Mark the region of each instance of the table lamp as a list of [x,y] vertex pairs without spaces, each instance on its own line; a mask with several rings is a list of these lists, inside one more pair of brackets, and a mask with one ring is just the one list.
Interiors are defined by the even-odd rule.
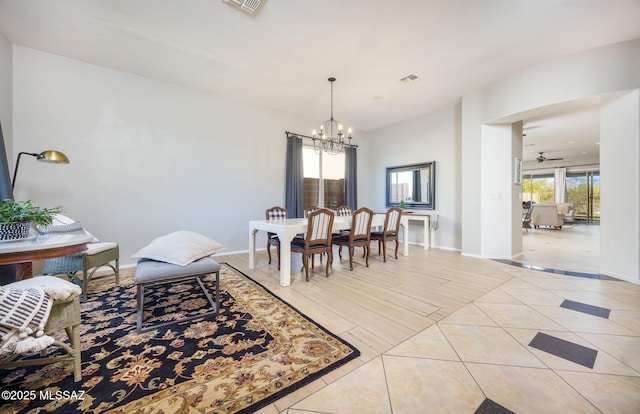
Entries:
[[36,158],[36,160],[51,163],[66,164],[70,163],[68,157],[63,153],[56,150],[47,150],[40,153],[19,152],[14,171],[12,183],[12,189],[14,188],[19,165],[21,156],[23,155],[30,155]]

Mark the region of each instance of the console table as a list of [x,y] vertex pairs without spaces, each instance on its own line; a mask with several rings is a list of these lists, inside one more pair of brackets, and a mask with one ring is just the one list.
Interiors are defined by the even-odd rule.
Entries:
[[432,234],[431,229],[431,214],[424,214],[404,213],[401,218],[401,220],[407,223],[403,226],[405,231],[403,233],[403,247],[404,251],[403,255],[408,256],[409,235],[409,229],[408,222],[413,221],[419,221],[423,223],[424,232],[423,237],[424,237],[423,246],[424,249],[429,249],[431,246],[431,238]]

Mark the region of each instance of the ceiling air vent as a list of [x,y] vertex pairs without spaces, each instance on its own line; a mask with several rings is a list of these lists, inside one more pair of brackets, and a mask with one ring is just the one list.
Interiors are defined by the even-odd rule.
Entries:
[[228,4],[233,5],[250,14],[255,14],[264,1],[265,0],[222,0],[223,2]]
[[404,77],[400,79],[401,82],[406,84],[411,83],[417,80],[418,78],[419,77],[414,74],[410,74],[410,75]]

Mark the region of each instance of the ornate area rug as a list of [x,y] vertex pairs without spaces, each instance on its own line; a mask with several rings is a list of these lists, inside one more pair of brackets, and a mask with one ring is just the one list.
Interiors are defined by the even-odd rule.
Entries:
[[[0,387],[3,397],[21,394],[22,398],[4,398],[0,400],[0,412],[174,413],[179,412],[222,413],[246,413],[255,411],[359,356],[359,351],[314,322],[233,267],[223,264],[220,276],[221,310],[219,314],[136,334],[136,291],[133,285],[116,287],[91,296],[82,306],[82,381],[74,383],[71,363],[61,363],[1,371]],[[173,284],[167,284],[146,289],[145,325],[208,310],[209,303],[195,280]],[[204,285],[212,292],[213,275],[203,278]]]

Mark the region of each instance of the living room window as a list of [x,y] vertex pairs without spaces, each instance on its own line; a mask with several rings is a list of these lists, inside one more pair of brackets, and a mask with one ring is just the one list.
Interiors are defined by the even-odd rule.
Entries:
[[554,178],[553,174],[536,175],[530,174],[524,176],[522,184],[523,200],[525,202],[532,201],[536,203],[555,203],[554,186]]
[[344,204],[345,194],[345,157],[344,153],[330,155],[323,152],[319,154],[314,151],[313,147],[304,146],[303,151],[304,201],[304,210],[314,206],[322,206],[331,209],[335,209]]
[[588,172],[568,173],[566,181],[567,187],[567,202],[572,203],[575,208],[575,218],[592,222],[600,220],[600,178],[599,171],[586,171]]

